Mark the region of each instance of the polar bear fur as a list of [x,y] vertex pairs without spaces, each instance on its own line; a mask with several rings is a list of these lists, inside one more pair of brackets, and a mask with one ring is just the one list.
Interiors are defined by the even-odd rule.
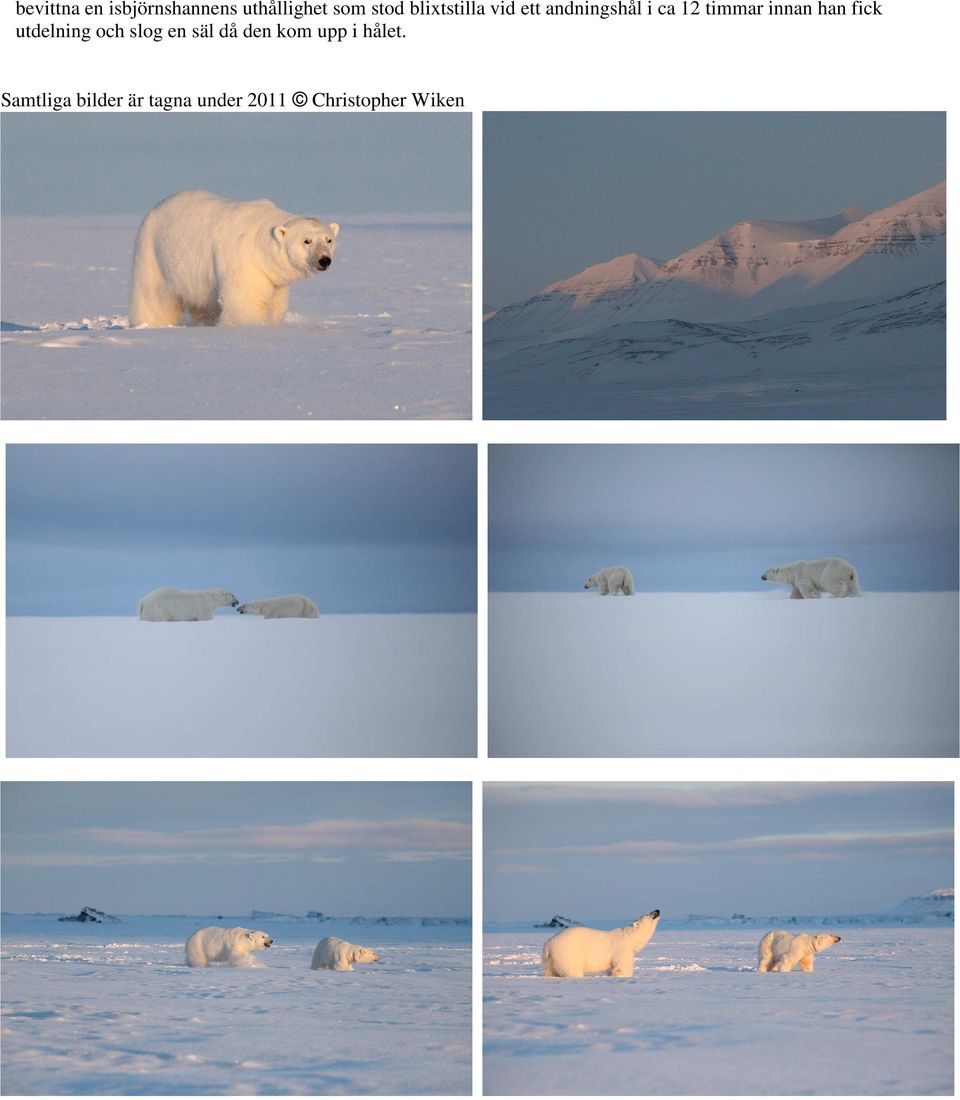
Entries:
[[280,323],[287,312],[290,284],[331,266],[340,226],[319,219],[291,215],[268,200],[233,202],[203,191],[184,191],[162,201],[145,216],[136,239],[130,312],[130,325],[152,327],[177,325],[186,313],[194,325],[258,325]]
[[824,592],[836,597],[858,596],[860,591],[856,569],[844,559],[829,557],[810,561],[798,561],[769,569],[762,575],[761,580],[791,585],[790,599],[819,598]]
[[156,622],[189,621],[207,621],[213,619],[213,612],[218,608],[231,606],[236,608],[240,602],[233,593],[225,589],[186,590],[173,587],[165,587],[154,590],[142,598],[137,605],[140,620]]
[[603,931],[585,927],[573,927],[565,929],[546,941],[543,950],[542,972],[545,977],[579,978],[587,974],[602,973],[617,977],[631,977],[634,969],[634,957],[650,940],[660,918],[660,910],[653,910],[627,926],[609,931]]
[[266,599],[245,602],[237,608],[238,613],[245,614],[261,615],[267,619],[294,617],[307,618],[319,618],[319,612],[317,607],[308,597],[301,595],[288,595]]
[[585,589],[597,588],[603,596],[620,592],[627,596],[635,594],[635,584],[633,576],[626,567],[607,567],[590,576],[584,584]]
[[189,937],[185,946],[186,965],[190,967],[205,967],[212,963],[224,962],[236,967],[258,967],[262,965],[252,956],[251,952],[271,947],[273,939],[265,932],[240,927],[228,928],[210,926],[198,930]]
[[311,963],[311,970],[326,969],[341,971],[353,969],[352,963],[370,963],[381,962],[380,958],[373,950],[353,944],[332,935],[321,940],[316,946]]
[[758,950],[758,972],[790,972],[796,967],[805,972],[811,972],[813,968],[814,955],[840,942],[841,937],[831,934],[790,933],[785,931],[770,931],[761,940]]

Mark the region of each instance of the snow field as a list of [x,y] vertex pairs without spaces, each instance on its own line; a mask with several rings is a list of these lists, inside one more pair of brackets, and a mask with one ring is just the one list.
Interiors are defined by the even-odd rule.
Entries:
[[790,600],[785,593],[641,593],[632,597],[598,597],[591,594],[491,594],[490,599],[489,649],[490,753],[499,756],[955,756],[957,752],[958,597],[956,593],[872,593],[853,599]]
[[318,619],[268,620],[231,614],[198,623],[152,623],[117,617],[53,618],[14,617],[7,620],[7,754],[13,756],[470,756],[476,751],[476,616],[471,614],[373,615],[326,615]]
[[127,319],[133,244],[140,218],[5,218],[2,278],[5,419],[461,419],[470,417],[471,233],[463,224],[344,224],[336,260],[329,271],[293,285],[288,322],[279,326],[129,329]]
[[740,931],[674,932],[659,930],[639,957],[633,978],[547,979],[538,974],[542,944],[551,933],[487,933],[484,937],[484,1092],[489,1095],[892,1095],[951,1095],[953,1090],[953,929],[843,929],[841,942],[816,958],[813,973],[761,974],[755,971],[759,934]]

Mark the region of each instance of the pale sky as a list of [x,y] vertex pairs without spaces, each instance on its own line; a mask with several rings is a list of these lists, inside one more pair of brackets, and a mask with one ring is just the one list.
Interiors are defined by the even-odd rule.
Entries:
[[333,916],[469,916],[471,883],[471,789],[469,783],[291,783],[4,782],[0,818],[2,825],[2,893],[5,912],[75,912],[88,903],[113,914],[243,915],[253,909],[301,915],[312,909]]
[[642,591],[758,591],[768,588],[759,578],[769,566],[834,555],[851,561],[858,570],[863,591],[956,590],[958,582],[958,448],[951,445],[496,445],[489,447],[489,586],[492,591],[578,591],[590,574],[608,565],[627,565]]
[[953,885],[953,791],[951,783],[486,783],[484,790],[484,918],[491,921],[542,921],[558,913],[582,922],[630,920],[656,907],[668,918],[694,914],[728,917],[735,913],[757,916],[841,915],[884,912],[909,897]]

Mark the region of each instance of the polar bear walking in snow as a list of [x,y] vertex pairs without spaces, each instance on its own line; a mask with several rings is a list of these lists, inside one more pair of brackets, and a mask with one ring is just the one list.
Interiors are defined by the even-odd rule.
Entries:
[[603,596],[620,592],[627,596],[635,594],[635,582],[631,573],[626,567],[607,567],[590,576],[584,584],[585,589],[597,588]]
[[831,934],[790,933],[785,931],[770,931],[761,940],[758,950],[758,972],[790,972],[796,967],[802,971],[809,972],[813,970],[814,955],[840,942],[841,937]]
[[334,936],[327,936],[316,945],[311,962],[311,970],[326,969],[341,971],[353,969],[353,963],[372,963],[381,962],[380,958],[373,950],[353,944]]
[[206,967],[211,963],[224,962],[236,967],[258,967],[262,965],[252,956],[251,952],[271,947],[273,940],[266,932],[239,927],[229,928],[210,926],[198,930],[189,937],[185,944],[186,965],[190,967]]
[[245,614],[260,615],[267,619],[294,617],[309,618],[319,618],[319,612],[317,607],[308,597],[301,595],[288,595],[260,600],[246,601],[237,608],[238,613]]
[[214,610],[223,607],[238,607],[239,601],[233,593],[225,589],[186,590],[173,587],[165,587],[151,591],[138,602],[138,615],[141,620],[156,622],[189,621],[212,621]]
[[790,599],[800,599],[819,598],[824,592],[836,597],[858,596],[860,592],[856,568],[844,559],[829,557],[810,561],[798,561],[769,569],[762,575],[761,580],[791,585]]
[[542,972],[544,976],[578,978],[588,974],[602,973],[617,977],[631,977],[634,969],[634,957],[650,940],[660,918],[660,909],[647,913],[630,925],[610,931],[604,931],[583,927],[573,927],[565,929],[546,941],[543,950]]
[[336,250],[339,226],[316,218],[302,217],[287,213],[268,200],[233,202],[203,191],[183,191],[162,201],[147,214],[136,237],[129,324],[134,327],[177,326],[185,313],[194,325],[260,325],[281,323],[287,311],[290,284],[329,267]]

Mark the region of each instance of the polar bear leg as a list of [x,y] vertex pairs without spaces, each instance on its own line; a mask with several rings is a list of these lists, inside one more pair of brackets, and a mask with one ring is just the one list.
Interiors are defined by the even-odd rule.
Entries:
[[629,956],[621,957],[616,957],[611,961],[611,966],[608,972],[611,976],[618,977],[632,977],[634,970],[634,958],[631,953]]
[[813,581],[805,580],[796,581],[796,586],[799,590],[801,598],[806,599],[811,599],[820,598],[822,592]]
[[253,279],[249,276],[244,280],[232,279],[228,276],[223,276],[221,284],[221,307],[220,323],[226,325],[250,325],[271,323],[273,314],[274,286],[265,278]]
[[606,579],[601,579],[599,586],[599,591],[602,596],[606,596],[610,594],[609,584]]
[[151,245],[142,247],[138,245],[134,265],[130,310],[130,326],[135,327],[140,326],[161,327],[178,325],[184,309],[182,300],[168,288]]
[[237,953],[232,951],[227,957],[228,964],[233,967],[258,968],[262,968],[262,964],[252,955],[246,952]]
[[805,955],[799,960],[798,966],[800,970],[806,972],[812,972],[813,968],[813,953]]
[[791,587],[790,599],[802,599],[803,596],[798,587],[794,583]]
[[775,972],[788,972],[792,971],[794,963],[789,957],[784,957],[775,963],[772,969]]
[[272,323],[277,324],[281,323],[287,314],[289,302],[289,287],[276,287],[274,291],[271,308],[271,319]]

